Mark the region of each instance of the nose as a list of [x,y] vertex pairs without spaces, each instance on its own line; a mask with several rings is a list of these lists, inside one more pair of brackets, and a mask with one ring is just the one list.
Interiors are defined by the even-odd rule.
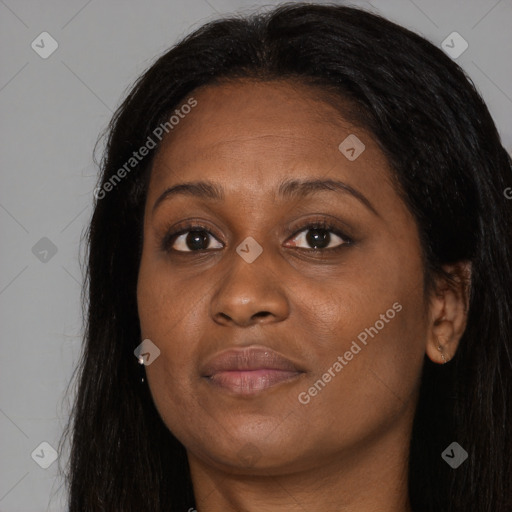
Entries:
[[264,252],[252,263],[247,262],[235,252],[227,263],[227,269],[220,280],[218,288],[213,295],[211,303],[211,316],[216,323],[226,325],[248,326],[258,323],[270,323],[282,321],[289,316],[289,303],[285,286],[277,271],[270,264],[270,256]]

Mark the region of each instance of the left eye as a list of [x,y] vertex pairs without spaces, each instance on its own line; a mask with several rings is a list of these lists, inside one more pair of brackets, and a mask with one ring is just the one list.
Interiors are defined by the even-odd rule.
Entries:
[[[292,246],[298,247],[300,243],[305,243],[310,245],[310,247],[300,247],[303,248],[312,250],[319,249],[330,249],[338,247],[349,242],[348,239],[343,238],[330,229],[323,227],[310,226],[303,230],[292,239]],[[337,241],[332,239],[332,234],[340,242],[336,245],[332,246],[331,243]]]

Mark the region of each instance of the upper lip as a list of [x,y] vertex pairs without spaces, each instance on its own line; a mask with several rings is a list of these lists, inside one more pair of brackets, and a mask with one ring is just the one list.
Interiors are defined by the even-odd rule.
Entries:
[[233,348],[220,352],[208,360],[201,370],[201,375],[205,377],[209,377],[219,372],[228,371],[236,371],[268,369],[295,372],[303,372],[303,370],[290,360],[270,348],[262,346],[252,346],[254,347]]

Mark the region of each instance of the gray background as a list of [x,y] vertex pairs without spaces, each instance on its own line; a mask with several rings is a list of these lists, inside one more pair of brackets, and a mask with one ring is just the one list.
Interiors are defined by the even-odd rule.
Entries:
[[[280,3],[249,0],[100,1],[96,0],[40,1],[0,0],[1,75],[0,80],[1,156],[0,223],[1,236],[0,301],[2,354],[0,378],[0,512],[63,511],[66,504],[57,462],[43,470],[30,456],[43,440],[57,448],[72,396],[65,398],[65,390],[80,353],[82,324],[80,300],[82,274],[79,262],[79,240],[90,218],[97,171],[92,160],[93,146],[130,84],[159,54],[193,29],[223,14],[235,12],[247,13]],[[509,152],[512,147],[512,0],[388,0],[350,2],[383,15],[423,35],[438,46],[455,30],[470,44],[467,50],[456,59],[477,86],[486,101]],[[40,57],[30,45],[45,30],[58,42],[58,48],[47,60]],[[43,253],[50,244],[41,238],[47,237],[58,252]],[[62,452],[60,461],[65,462],[67,454]],[[43,448],[41,460],[49,455]]]

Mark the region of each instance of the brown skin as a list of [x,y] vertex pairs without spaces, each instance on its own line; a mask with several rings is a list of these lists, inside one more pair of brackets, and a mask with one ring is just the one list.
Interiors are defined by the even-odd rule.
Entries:
[[[466,323],[465,295],[442,285],[426,304],[423,295],[423,269],[417,225],[391,183],[389,164],[371,135],[343,120],[333,106],[318,99],[318,91],[284,82],[237,82],[194,90],[197,106],[167,135],[154,163],[145,210],[143,251],[138,284],[138,306],[143,339],[149,338],[161,349],[161,356],[145,368],[154,402],[165,424],[187,450],[198,511],[270,512],[305,511],[397,512],[410,510],[407,494],[407,458],[413,418],[425,353],[436,363],[443,363],[438,343],[447,361],[454,355]],[[306,370],[299,378],[267,389],[254,396],[231,396],[201,378],[199,367],[223,349],[252,345],[267,345]],[[308,404],[299,403],[298,394],[309,390],[348,349],[361,331],[372,326],[397,302],[403,307]],[[280,198],[275,192],[283,179],[339,179],[365,195],[377,213],[349,194],[323,190],[302,198]],[[310,232],[303,225],[323,218],[332,221],[355,242],[334,252],[324,248],[313,251],[305,236]],[[201,255],[194,252],[184,235],[171,242],[168,253],[160,248],[161,239],[185,219],[206,223],[211,234]],[[224,189],[224,201],[180,195],[164,200],[153,213],[155,200],[171,185],[207,179]],[[366,149],[355,161],[349,161],[337,147],[351,132],[364,142]],[[250,235],[264,250],[252,264],[241,258],[235,249]],[[331,232],[329,248],[343,241]],[[241,455],[251,453],[250,461]]]

